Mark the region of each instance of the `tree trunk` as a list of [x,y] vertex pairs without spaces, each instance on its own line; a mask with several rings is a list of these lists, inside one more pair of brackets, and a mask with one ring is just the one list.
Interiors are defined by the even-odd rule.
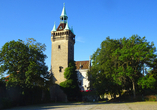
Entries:
[[133,91],[134,99],[136,97],[135,90],[135,85],[134,81],[132,81],[133,87]]

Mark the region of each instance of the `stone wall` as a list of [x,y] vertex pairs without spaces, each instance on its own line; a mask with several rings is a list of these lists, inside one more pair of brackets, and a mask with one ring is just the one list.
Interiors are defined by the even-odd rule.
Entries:
[[1,85],[0,86],[0,110],[2,107],[2,101],[4,97],[5,99],[6,95],[6,90],[5,86]]
[[63,102],[67,102],[68,100],[67,101],[67,96],[59,86],[60,85],[55,84],[55,85],[50,86],[50,93],[51,101],[53,101],[58,102],[56,101]]
[[9,106],[8,107],[12,106],[16,105],[15,106],[20,103],[21,99],[21,92],[20,88],[16,87],[11,87],[6,89],[6,87],[4,86],[0,86],[0,108],[5,107]]

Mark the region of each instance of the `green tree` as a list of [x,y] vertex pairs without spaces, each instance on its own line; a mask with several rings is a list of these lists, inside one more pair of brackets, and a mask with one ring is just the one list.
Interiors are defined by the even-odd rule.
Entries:
[[64,78],[66,78],[66,80],[65,81],[60,83],[60,85],[63,90],[67,95],[69,100],[71,99],[71,100],[77,97],[79,97],[80,93],[80,91],[77,80],[76,68],[75,63],[74,61],[70,61],[67,68],[65,70],[64,74]]
[[156,80],[153,76],[154,75],[151,75],[147,74],[146,76],[142,77],[138,80],[138,85],[142,86],[143,89],[148,89],[149,88],[150,89],[154,89],[155,88],[155,84]]
[[47,69],[48,69],[44,62],[46,57],[46,56],[43,52],[44,49],[45,51],[45,45],[39,44],[41,43],[36,43],[36,41],[32,38],[27,40],[29,41],[25,44],[22,40],[14,41],[15,40],[5,43],[2,47],[0,51],[0,69],[1,73],[7,73],[9,76],[9,78],[5,80],[7,80],[6,84],[9,85],[13,86],[14,84],[15,86],[17,85],[21,86],[23,88],[27,87],[40,86],[44,86],[44,78],[46,74],[47,76]]
[[114,95],[121,91],[121,86],[117,83],[116,79],[113,78],[114,73],[115,75],[115,69],[114,71],[115,65],[115,61],[114,57],[112,57],[113,52],[118,48],[121,46],[119,41],[117,40],[109,39],[111,38],[107,37],[106,40],[101,43],[101,47],[97,49],[97,51],[93,54],[92,58],[93,64],[88,76],[93,76],[88,78],[92,78],[90,79],[89,79],[92,83],[93,86],[96,90],[99,95],[101,95],[105,93],[109,93]]
[[[97,90],[101,94],[105,93],[107,89],[108,91],[109,92],[115,94],[121,90],[122,88],[125,89],[129,87],[130,89],[130,81],[132,84],[132,88],[134,96],[135,98],[135,86],[139,86],[137,84],[138,80],[145,81],[140,78],[144,75],[141,72],[144,64],[148,66],[153,64],[153,59],[157,56],[153,53],[155,52],[155,48],[153,43],[149,44],[150,43],[145,40],[145,37],[142,38],[137,35],[133,35],[128,39],[125,38],[116,40],[111,39],[107,36],[106,40],[101,43],[101,47],[97,49],[97,50],[93,55],[92,57],[93,63],[89,76],[93,76],[91,77],[92,81],[92,84]],[[148,81],[146,82],[150,82],[150,86],[153,82],[146,80]]]
[[118,68],[119,69],[116,69],[118,75],[116,75],[116,78],[124,77],[128,77],[132,82],[132,85],[134,97],[135,97],[135,85],[137,84],[138,80],[142,75],[141,73],[143,65],[148,62],[152,62],[152,58],[153,59],[157,56],[154,53],[155,48],[153,43],[149,44],[150,43],[146,41],[145,37],[141,38],[141,37],[137,35],[134,35],[129,38],[130,39],[123,38],[121,41],[122,47],[121,49],[117,49],[114,54],[113,57],[117,57],[117,55],[119,55],[117,64],[121,63]]
[[154,63],[151,63],[149,64],[151,68],[148,72],[149,77],[152,76],[153,76],[153,79],[154,77],[156,81],[154,86],[155,88],[153,89],[157,89],[157,58],[155,58],[153,62]]

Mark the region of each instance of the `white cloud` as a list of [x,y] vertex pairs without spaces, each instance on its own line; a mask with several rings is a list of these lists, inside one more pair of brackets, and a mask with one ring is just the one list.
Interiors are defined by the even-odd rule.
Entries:
[[76,36],[76,41],[78,42],[85,43],[85,39],[84,41],[83,37],[78,36],[77,38]]

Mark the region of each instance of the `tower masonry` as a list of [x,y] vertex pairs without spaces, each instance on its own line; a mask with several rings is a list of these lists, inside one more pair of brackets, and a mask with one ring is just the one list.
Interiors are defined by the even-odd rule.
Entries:
[[64,69],[68,67],[68,63],[70,60],[74,60],[74,49],[75,39],[75,35],[72,28],[69,28],[68,21],[68,17],[66,13],[65,6],[63,6],[62,12],[60,18],[60,23],[57,29],[55,23],[54,26],[51,32],[51,40],[52,44],[51,55],[51,72],[53,73],[55,82],[56,83],[58,84],[64,81],[65,81],[64,74]]

